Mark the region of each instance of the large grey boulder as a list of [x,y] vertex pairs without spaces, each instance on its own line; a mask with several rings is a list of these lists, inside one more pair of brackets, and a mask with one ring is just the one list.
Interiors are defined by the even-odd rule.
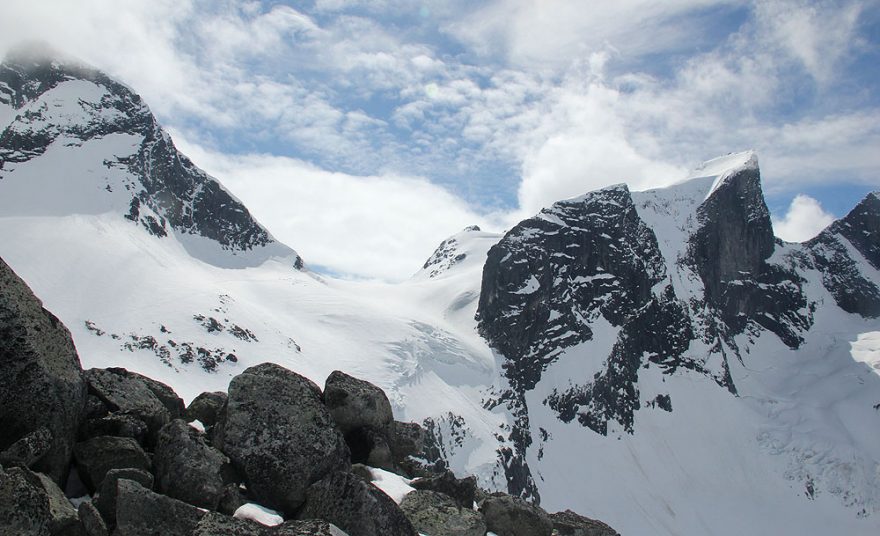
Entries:
[[312,485],[308,490],[305,504],[297,515],[297,519],[322,519],[330,522],[347,532],[351,536],[416,536],[417,532],[398,505],[387,495],[376,487],[350,472],[336,471]]
[[57,318],[46,310],[24,282],[0,258],[0,451],[4,451],[17,441],[44,426],[51,432],[50,448],[34,465],[34,469],[50,476],[56,483],[63,484],[66,478],[73,447],[86,399],[86,389],[79,360],[69,332]]
[[553,524],[548,514],[541,509],[526,502],[518,497],[514,497],[506,494],[496,493],[486,498],[480,506],[480,511],[483,515],[488,530],[502,536],[551,536],[553,529]]
[[23,536],[49,535],[49,520],[48,501],[44,493],[39,487],[34,485],[26,475],[26,470],[19,468],[13,468],[5,471],[0,467],[0,527],[4,527],[5,533],[11,535],[15,534]]
[[151,467],[150,459],[137,442],[131,438],[123,438],[108,436],[100,436],[75,444],[74,451],[79,475],[85,485],[92,491],[96,490],[109,470],[113,469],[131,468],[149,471]]
[[205,513],[203,510],[183,502],[153,492],[145,488],[138,483],[130,480],[120,479],[117,484],[117,526],[114,536],[190,536]]
[[229,457],[244,478],[249,491],[259,503],[292,516],[304,501],[306,489],[332,471],[350,469],[350,454],[343,437],[321,400],[321,390],[311,381],[278,365],[266,363],[249,368],[230,382],[227,403],[214,429],[212,443]]
[[212,512],[209,512],[201,519],[191,536],[337,536],[347,536],[343,532],[328,522],[320,520],[297,521],[293,520],[274,526],[265,526],[250,520],[233,518]]
[[425,431],[423,427],[417,423],[393,421],[389,438],[389,443],[395,463],[399,463],[409,456],[422,453],[425,447]]
[[180,418],[184,410],[184,403],[167,385],[122,368],[110,368],[106,369],[90,369],[84,372],[90,392],[99,398],[112,413],[120,412],[135,416],[147,425],[147,438],[150,445],[154,444],[158,431],[173,418]]
[[340,371],[335,371],[330,374],[325,383],[324,394],[324,401],[338,427],[345,434],[360,428],[368,427],[387,435],[393,420],[391,405],[383,391],[376,386],[366,381],[355,378]]
[[0,469],[0,534],[22,536],[53,536],[57,535],[74,536],[85,535],[81,526],[76,511],[53,480],[46,475],[32,472],[24,468],[12,468],[7,470]]
[[96,418],[87,418],[81,425],[79,434],[80,442],[94,437],[101,436],[129,437],[134,439],[140,444],[145,446],[146,443],[148,428],[145,422],[136,416],[125,413],[118,412]]
[[224,392],[203,392],[194,399],[186,409],[185,414],[185,419],[189,422],[194,420],[198,420],[207,428],[213,427],[216,423],[219,414],[223,406],[227,400],[227,394]]
[[109,531],[105,521],[99,511],[91,501],[82,501],[78,508],[77,513],[83,528],[87,536],[109,536]]
[[150,472],[144,470],[131,468],[124,468],[120,469],[111,469],[106,474],[93,498],[93,504],[106,522],[111,526],[116,524],[116,515],[118,492],[118,482],[123,479],[133,481],[138,483],[148,490],[153,489],[154,477]]
[[181,419],[175,419],[162,428],[158,436],[153,458],[158,491],[169,496],[206,509],[217,510],[227,485],[235,481],[235,472],[228,457],[205,441],[204,435]]
[[461,508],[451,497],[434,491],[418,490],[408,493],[399,506],[418,532],[432,536],[485,536],[487,528],[482,516],[471,508]]
[[476,497],[477,487],[475,476],[471,476],[461,479],[456,478],[452,472],[447,470],[441,474],[433,476],[420,478],[412,482],[411,486],[418,490],[430,490],[445,494],[455,500],[458,505],[464,508],[473,508]]
[[52,447],[52,433],[45,427],[41,427],[29,433],[11,445],[5,450],[0,453],[0,465],[7,467],[17,466],[22,467],[30,467],[42,458]]
[[582,516],[570,510],[549,514],[554,530],[560,536],[620,536],[616,531],[606,524],[599,521]]

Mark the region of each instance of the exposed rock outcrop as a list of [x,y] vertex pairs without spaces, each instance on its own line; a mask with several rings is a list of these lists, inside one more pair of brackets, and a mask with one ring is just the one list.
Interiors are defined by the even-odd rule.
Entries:
[[401,508],[419,533],[428,534],[432,536],[482,536],[486,534],[487,526],[480,513],[475,511],[471,508],[462,508],[450,497],[441,493],[425,490],[417,490],[408,494],[401,503]]
[[175,419],[162,428],[159,434],[153,458],[158,491],[172,497],[206,509],[217,510],[228,485],[236,482],[235,473],[227,456],[206,442],[203,434],[180,419]]
[[248,369],[231,381],[228,393],[228,401],[214,430],[213,444],[228,456],[245,480],[249,490],[260,503],[293,516],[305,499],[305,492],[309,486],[334,470],[350,470],[350,454],[342,435],[322,402],[320,389],[308,379],[274,364],[262,364]]
[[323,519],[331,522],[352,536],[417,536],[415,529],[396,503],[382,491],[352,473],[335,471],[308,488],[306,502],[297,515],[298,519]]
[[86,398],[86,388],[77,354],[69,332],[56,317],[46,310],[24,282],[0,258],[0,428],[0,452],[8,449],[11,445],[41,428],[47,428],[52,438],[47,452],[32,463],[35,470],[48,474],[56,483],[64,484]]
[[485,499],[480,506],[480,511],[484,518],[488,530],[500,535],[511,536],[550,536],[553,531],[553,524],[547,513],[517,497],[501,494],[493,494]]
[[135,440],[128,438],[123,438],[108,436],[99,436],[75,445],[74,452],[80,477],[85,485],[92,491],[96,490],[110,470],[131,468],[146,471],[151,470],[151,462],[146,453]]

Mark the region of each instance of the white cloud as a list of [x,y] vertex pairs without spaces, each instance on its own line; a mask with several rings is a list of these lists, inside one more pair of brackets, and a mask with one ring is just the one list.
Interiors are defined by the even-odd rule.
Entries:
[[756,3],[756,18],[762,30],[767,33],[769,39],[799,61],[812,77],[823,84],[828,82],[841,61],[856,43],[856,25],[863,8],[861,2],[808,2],[804,0],[761,0]]
[[474,223],[488,229],[497,228],[499,219],[479,214],[454,195],[422,178],[390,175],[360,176],[329,172],[297,159],[257,154],[233,156],[218,153],[188,141],[179,133],[174,133],[176,144],[198,165],[214,176],[249,208],[254,216],[278,239],[296,249],[309,265],[322,267],[336,274],[401,281],[416,272],[440,242],[456,231]]
[[473,11],[446,26],[446,30],[485,56],[502,55],[511,63],[518,66],[565,67],[574,59],[610,47],[629,57],[635,57],[646,53],[657,54],[679,48],[683,45],[693,46],[705,39],[707,30],[694,23],[692,17],[709,7],[742,4],[742,0],[680,0],[664,2],[649,0],[618,0],[614,2],[585,2],[577,0],[496,0]]
[[834,216],[824,211],[819,202],[810,196],[799,194],[792,201],[787,213],[780,219],[773,218],[773,226],[775,235],[789,242],[801,242],[811,239],[834,221]]
[[[714,156],[753,147],[760,153],[765,186],[777,196],[840,177],[875,184],[880,162],[880,111],[864,93],[847,97],[846,66],[866,45],[860,24],[871,6],[863,2],[707,0],[584,2],[573,0],[495,0],[478,5],[462,0],[324,0],[294,8],[269,3],[198,0],[83,0],[75,4],[47,1],[4,5],[0,19],[0,51],[21,39],[42,38],[118,77],[141,93],[165,124],[188,135],[190,149],[203,155],[199,162],[223,178],[280,237],[302,251],[307,261],[370,275],[410,272],[440,239],[479,219],[481,203],[495,203],[494,192],[508,203],[509,217],[528,216],[552,202],[613,183],[628,182],[633,189],[658,186],[685,175],[685,169]],[[403,229],[386,245],[375,245],[364,233],[355,241],[321,201],[322,196],[341,200],[378,235],[399,226]],[[235,152],[272,152],[277,156],[228,156],[200,147],[233,147]],[[436,214],[415,193],[441,200]],[[467,199],[458,199],[428,180],[442,181]],[[735,11],[738,15],[725,20],[726,28],[709,16]],[[399,214],[409,214],[423,223],[402,225]],[[314,253],[296,237],[315,240]],[[647,65],[647,58],[659,58],[662,69]],[[444,49],[448,38],[457,39],[457,48]],[[382,217],[372,208],[381,206],[389,213]],[[295,219],[306,214],[315,225]]]

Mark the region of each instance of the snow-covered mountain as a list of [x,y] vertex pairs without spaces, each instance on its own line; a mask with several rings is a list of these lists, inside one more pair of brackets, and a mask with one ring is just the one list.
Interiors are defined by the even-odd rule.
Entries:
[[632,193],[623,184],[557,203],[501,235],[469,228],[449,238],[410,280],[397,285],[333,280],[313,274],[293,250],[275,241],[223,187],[181,155],[136,93],[99,72],[67,60],[21,51],[0,65],[0,255],[71,330],[84,367],[122,366],[166,382],[189,401],[201,391],[224,390],[230,377],[259,362],[276,362],[320,383],[335,368],[376,383],[388,393],[397,419],[424,422],[436,440],[435,453],[457,472],[477,475],[483,485],[538,499],[549,512],[568,508],[604,520],[625,534],[877,534],[880,520],[880,196],[871,193],[850,214],[804,245],[774,239],[755,154],[734,154],[705,163],[689,180],[665,189]]

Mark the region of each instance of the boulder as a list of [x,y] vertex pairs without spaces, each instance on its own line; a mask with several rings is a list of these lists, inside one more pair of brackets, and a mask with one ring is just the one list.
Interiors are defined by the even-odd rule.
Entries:
[[190,536],[205,513],[203,510],[178,500],[154,493],[136,482],[120,478],[117,484],[117,526],[114,536]]
[[372,482],[374,479],[371,471],[369,467],[363,464],[357,463],[351,465],[351,473],[361,478],[367,482]]
[[350,454],[343,438],[321,400],[321,390],[311,381],[278,365],[268,363],[249,368],[230,382],[227,403],[214,429],[212,440],[214,445],[227,455],[244,478],[250,493],[259,503],[292,516],[303,502],[308,486],[333,471],[350,469]]
[[151,464],[147,455],[137,442],[133,439],[108,436],[99,436],[75,445],[74,450],[79,476],[88,489],[92,491],[96,490],[109,470],[114,469],[131,468],[149,471]]
[[40,427],[26,435],[11,445],[5,450],[0,453],[0,465],[7,467],[30,467],[48,453],[52,446],[52,435],[48,428],[44,427]]
[[250,520],[233,518],[212,512],[208,512],[199,522],[191,536],[337,536],[347,536],[329,522],[319,520],[296,521],[296,520],[287,521],[279,525],[269,527]]
[[397,464],[409,456],[422,453],[425,442],[425,430],[418,423],[410,423],[397,421],[393,421],[389,441],[394,460]]
[[154,469],[157,481],[157,490],[166,495],[200,507],[212,510],[217,510],[228,484],[235,482],[235,472],[228,457],[205,441],[204,435],[181,419],[175,419],[162,428],[158,436],[153,458]]
[[620,536],[616,531],[606,524],[580,515],[570,510],[567,510],[549,515],[555,531],[561,536]]
[[144,445],[147,437],[148,428],[145,422],[137,417],[126,413],[113,413],[102,417],[86,419],[81,425],[79,434],[80,442],[94,437],[104,436],[129,437],[136,440],[139,444]]
[[274,531],[270,533],[273,536],[349,536],[349,534],[341,530],[335,524],[322,520],[291,520],[274,527]]
[[434,491],[422,490],[418,490],[408,493],[399,506],[418,532],[434,536],[481,536],[485,535],[487,528],[482,516],[471,508],[461,508],[452,497]]
[[80,503],[77,511],[80,521],[87,536],[109,536],[109,532],[106,523],[98,510],[91,501],[84,501]]
[[272,533],[271,528],[250,520],[233,518],[228,516],[213,512],[208,512],[198,523],[191,536],[226,536],[230,535],[239,536],[268,536]]
[[50,476],[57,484],[64,484],[87,394],[80,363],[70,333],[58,319],[46,310],[23,281],[0,258],[0,451],[6,450],[14,443],[42,427],[49,429],[52,438],[49,449],[34,465],[34,469]]
[[12,468],[7,470],[0,469],[0,533],[19,536],[37,536],[62,535],[79,536],[84,534],[75,510],[54,481],[46,475],[32,472],[24,468]]
[[345,440],[351,453],[351,459],[353,463],[362,463],[372,467],[378,467],[391,471],[395,470],[394,460],[387,440],[384,434],[372,428],[365,427],[352,430],[345,434]]
[[85,407],[84,414],[84,419],[95,419],[106,416],[110,411],[107,405],[98,397],[93,394],[88,394]]
[[107,523],[112,526],[116,524],[116,515],[118,492],[118,482],[123,479],[137,482],[148,490],[153,488],[154,478],[152,474],[144,470],[131,468],[125,468],[121,469],[113,469],[109,470],[100,485],[96,494],[93,499],[93,503],[95,507]]
[[447,470],[443,473],[435,476],[426,477],[415,480],[409,484],[417,490],[430,490],[445,494],[455,500],[458,505],[464,508],[472,509],[476,498],[477,485],[475,476],[471,476],[461,479],[457,479],[452,472]]
[[486,498],[480,506],[480,510],[486,523],[488,530],[503,536],[551,536],[553,529],[553,524],[548,514],[539,508],[530,504],[519,498],[500,493],[495,493]]
[[83,536],[84,530],[79,521],[77,512],[63,492],[53,480],[45,474],[28,472],[27,477],[44,493],[48,503],[49,519],[49,533],[53,535],[66,536]]
[[131,372],[123,368],[110,368],[106,369],[88,369],[84,374],[89,386],[90,392],[96,396],[113,412],[120,412],[132,415],[146,423],[148,431],[148,444],[153,445],[159,430],[172,419],[181,417],[183,412],[183,402],[168,386],[139,374]]
[[12,468],[5,471],[0,467],[0,527],[4,528],[6,534],[26,536],[48,535],[50,517],[48,509],[48,500],[43,491],[26,476],[29,471],[19,468]]
[[203,392],[194,399],[186,409],[185,414],[185,419],[189,422],[194,420],[198,420],[208,428],[213,427],[216,423],[219,413],[226,402],[227,398],[227,394],[223,392]]
[[325,382],[324,395],[324,401],[338,427],[345,434],[357,429],[367,427],[378,431],[384,435],[388,435],[393,418],[391,406],[384,392],[376,386],[366,381],[355,378],[339,371],[333,371]]
[[399,506],[387,495],[376,487],[350,472],[336,471],[309,487],[305,504],[297,515],[297,519],[321,519],[331,522],[352,536],[417,536],[416,531]]

